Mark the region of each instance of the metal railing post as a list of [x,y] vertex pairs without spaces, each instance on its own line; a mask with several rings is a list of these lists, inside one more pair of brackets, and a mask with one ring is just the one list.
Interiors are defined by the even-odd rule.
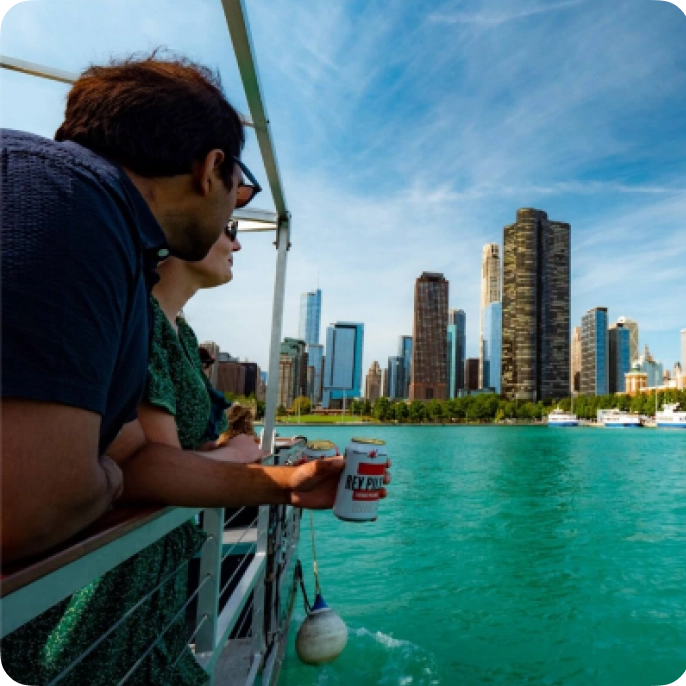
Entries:
[[[217,646],[217,621],[219,610],[219,596],[220,588],[224,522],[225,512],[223,508],[214,508],[204,510],[203,528],[210,538],[202,549],[199,580],[200,584],[208,575],[214,577],[199,590],[196,615],[196,627],[202,622],[196,637],[196,655],[211,654],[216,650],[221,650],[224,646]],[[207,684],[214,686],[214,669]]]

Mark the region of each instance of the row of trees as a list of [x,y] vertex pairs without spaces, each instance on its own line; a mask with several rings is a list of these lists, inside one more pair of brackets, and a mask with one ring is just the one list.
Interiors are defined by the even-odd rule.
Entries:
[[[679,402],[686,408],[686,391],[669,390],[662,392],[638,395],[633,398],[625,395],[581,396],[574,399],[573,406],[569,397],[561,400],[552,399],[536,403],[511,401],[495,394],[482,394],[446,400],[414,401],[393,400],[382,397],[373,404],[367,399],[351,400],[347,408],[347,413],[361,417],[373,417],[380,421],[393,421],[402,423],[481,422],[511,420],[539,421],[557,406],[566,411],[573,410],[578,417],[585,419],[596,419],[597,410],[615,408],[653,417],[656,408],[661,409],[665,403]],[[308,414],[312,409],[310,400],[304,397],[295,399],[290,414]],[[287,415],[286,408],[279,406],[277,416]]]

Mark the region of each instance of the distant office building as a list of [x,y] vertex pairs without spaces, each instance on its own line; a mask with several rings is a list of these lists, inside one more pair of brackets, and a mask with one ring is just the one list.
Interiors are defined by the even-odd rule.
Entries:
[[609,391],[609,359],[608,322],[607,307],[596,307],[585,313],[582,318],[582,355],[581,394],[588,395],[606,395]]
[[448,316],[447,338],[448,358],[447,366],[448,388],[447,394],[449,398],[453,398],[458,397],[458,391],[465,387],[464,372],[464,368],[466,344],[466,313],[461,309],[450,309]]
[[415,282],[415,294],[413,340],[412,373],[410,389],[410,399],[414,400],[447,399],[447,338],[449,282],[439,273],[424,272]]
[[307,344],[308,361],[308,365],[312,368],[310,388],[308,390],[308,395],[315,406],[322,403],[322,387],[324,356],[324,346],[320,344]]
[[638,368],[647,375],[647,388],[655,388],[661,386],[662,384],[664,369],[662,363],[656,360],[650,351],[647,344],[644,347],[644,352],[637,358]]
[[285,354],[281,354],[279,361],[278,379],[277,400],[277,406],[282,406],[287,409],[291,406],[294,399],[293,394],[295,361],[292,356]]
[[222,360],[220,352],[220,358],[214,365],[217,369],[217,379],[214,385],[219,392],[236,396],[244,395],[246,369],[241,363],[234,361]]
[[465,389],[469,391],[476,391],[479,387],[479,358],[467,358],[465,361]]
[[628,317],[623,316],[618,318],[617,323],[622,324],[624,328],[628,329],[630,333],[630,360],[632,365],[638,358],[640,354],[639,339],[639,326],[636,321]]
[[625,376],[631,369],[630,344],[631,333],[630,329],[626,328],[623,323],[619,322],[610,326],[608,333],[609,345],[609,393],[621,393],[625,392]]
[[324,367],[323,390],[323,408],[333,408],[341,406],[344,399],[361,398],[364,327],[363,323],[337,322],[327,327],[326,356]]
[[409,389],[411,381],[412,359],[413,342],[411,336],[405,335],[401,335],[399,338],[398,351],[397,355],[403,358],[404,364],[403,374],[404,380],[404,386],[401,390],[401,395],[397,396],[405,399],[409,398]]
[[571,385],[571,390],[574,395],[580,393],[581,385],[582,350],[582,330],[580,326],[574,328],[572,333],[571,352],[571,367],[570,371]]
[[389,377],[387,368],[381,368],[381,397],[388,398],[389,396]]
[[381,369],[377,361],[374,361],[371,366],[367,374],[365,384],[365,398],[371,401],[372,403],[377,401],[381,395]]
[[686,371],[686,329],[681,329],[681,369]]
[[545,212],[529,208],[517,210],[517,222],[505,227],[503,244],[502,345],[502,391],[507,397],[533,401],[554,397],[559,398],[569,394],[570,379],[570,224],[549,220]]
[[487,380],[488,375],[484,367],[484,342],[485,310],[490,303],[499,302],[501,298],[501,274],[500,249],[498,244],[492,243],[483,246],[482,253],[480,320],[479,359],[479,387],[486,387],[490,385]]
[[388,382],[387,397],[394,399],[405,399],[405,390],[407,386],[405,374],[405,358],[398,356],[392,356],[388,358],[387,377]]
[[641,370],[638,362],[635,362],[632,367],[631,371],[625,375],[625,391],[628,395],[633,396],[638,394],[644,392],[647,387],[647,374]]
[[679,361],[675,363],[672,375],[674,384],[674,387],[678,390],[683,390],[686,385],[686,376],[684,373],[684,369]]
[[480,361],[480,369],[482,373],[481,388],[493,388],[497,394],[501,394],[501,363],[502,341],[502,303],[497,300],[487,305],[483,312],[482,357]]
[[301,294],[300,316],[298,337],[309,345],[314,344],[319,344],[321,321],[321,309],[322,295],[321,290],[317,289],[316,291],[309,292]]
[[242,395],[248,397],[251,395],[257,396],[259,374],[260,372],[259,366],[253,362],[242,362],[241,364],[245,369],[245,383]]
[[[296,398],[307,395],[307,378],[308,358],[305,341],[287,337],[280,345],[280,361],[278,395],[281,403],[288,409]],[[290,358],[293,362],[288,364],[284,357]]]

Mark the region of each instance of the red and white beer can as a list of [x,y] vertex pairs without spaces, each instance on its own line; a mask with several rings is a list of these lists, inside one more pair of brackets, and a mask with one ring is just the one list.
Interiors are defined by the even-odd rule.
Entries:
[[345,468],[340,479],[333,511],[340,520],[359,522],[376,520],[380,488],[383,488],[384,475],[388,458],[385,442],[377,439],[367,438],[352,438],[345,451]]
[[308,442],[302,454],[309,461],[340,455],[338,447],[333,442],[326,440],[313,440]]

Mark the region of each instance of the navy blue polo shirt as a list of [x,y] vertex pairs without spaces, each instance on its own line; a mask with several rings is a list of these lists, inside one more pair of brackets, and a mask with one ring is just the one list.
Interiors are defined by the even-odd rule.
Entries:
[[2,397],[61,403],[101,414],[100,448],[103,453],[126,422],[133,419],[144,388],[147,370],[149,323],[148,303],[158,258],[167,255],[165,236],[141,195],[120,167],[75,143],[59,143],[25,132],[1,130],[2,219]]

